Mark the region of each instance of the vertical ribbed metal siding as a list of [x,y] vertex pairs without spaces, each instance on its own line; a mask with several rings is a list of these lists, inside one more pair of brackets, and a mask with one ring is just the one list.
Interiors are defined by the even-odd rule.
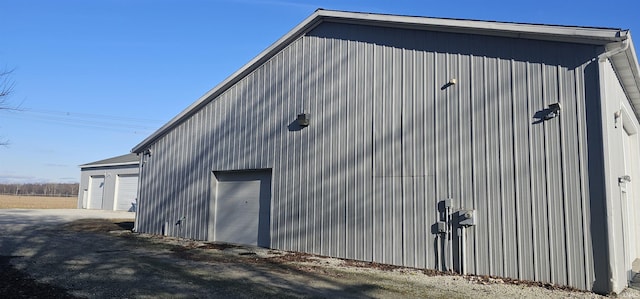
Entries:
[[[188,217],[182,232],[183,236],[206,240],[212,170],[273,169],[271,239],[274,248],[426,268],[439,268],[432,226],[439,220],[438,201],[452,197],[457,208],[478,210],[478,226],[468,230],[466,251],[468,272],[553,282],[588,289],[592,281],[587,194],[584,88],[583,71],[591,49],[585,46],[346,25],[324,24],[306,36],[298,39],[153,145],[153,155],[144,166],[139,217],[139,230],[160,234],[164,221],[170,222],[168,234],[179,234],[173,223],[182,216]],[[535,123],[534,114],[556,100],[563,104],[562,117],[541,123]],[[300,130],[289,130],[298,113],[311,113],[311,126]],[[459,81],[455,86],[444,86],[453,77]]]

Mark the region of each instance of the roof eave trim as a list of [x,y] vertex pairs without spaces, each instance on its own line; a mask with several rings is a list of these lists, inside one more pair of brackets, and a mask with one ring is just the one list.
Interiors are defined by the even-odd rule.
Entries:
[[[625,93],[628,98],[638,120],[640,120],[640,67],[634,45],[630,33],[627,36],[627,44],[628,46],[625,50],[615,54],[609,59],[612,64]],[[627,77],[621,74],[628,70]]]
[[183,119],[192,115],[200,108],[208,103],[222,93],[229,87],[236,83],[291,42],[303,35],[325,20],[346,23],[371,24],[378,23],[387,26],[418,28],[429,28],[442,31],[468,33],[548,40],[570,42],[596,44],[603,45],[608,43],[621,41],[627,38],[626,31],[619,30],[582,27],[554,26],[483,21],[432,18],[374,14],[325,10],[319,9],[250,61],[177,115],[133,148],[131,152],[140,153],[147,149],[150,145],[170,130],[181,123]]
[[535,24],[513,23],[473,20],[452,19],[421,17],[389,15],[360,13],[337,11],[321,11],[322,17],[346,22],[361,23],[379,23],[386,26],[416,28],[428,28],[448,32],[479,33],[485,35],[491,35],[571,42],[603,45],[612,42],[618,42],[626,39],[627,31],[618,29],[569,26],[562,26]]
[[95,164],[87,164],[79,165],[79,166],[81,169],[88,168],[100,167],[115,166],[136,165],[140,165],[138,161],[133,161],[135,162],[129,162],[115,163]]

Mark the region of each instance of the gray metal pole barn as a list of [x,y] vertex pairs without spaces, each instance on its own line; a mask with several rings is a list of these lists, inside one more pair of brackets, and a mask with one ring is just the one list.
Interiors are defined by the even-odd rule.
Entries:
[[385,15],[319,10],[132,150],[141,156],[141,171],[137,221],[137,231],[191,238],[245,244],[345,258],[408,266],[547,282],[605,293],[622,291],[633,273],[632,264],[640,254],[640,170],[638,137],[640,102],[640,77],[636,55],[629,31],[617,29],[540,25]]

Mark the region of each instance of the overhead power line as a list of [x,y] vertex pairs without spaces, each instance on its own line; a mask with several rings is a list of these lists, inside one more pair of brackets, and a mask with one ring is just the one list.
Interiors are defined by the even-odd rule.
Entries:
[[80,118],[95,118],[117,120],[135,122],[156,123],[160,123],[164,121],[154,119],[136,118],[120,116],[109,115],[77,112],[59,111],[51,110],[40,109],[28,108],[24,111],[33,113],[54,115],[71,117]]
[[4,114],[2,118],[21,119],[35,121],[72,127],[96,129],[101,130],[124,132],[139,134],[149,134],[161,126],[164,122],[158,120],[120,116],[77,112],[70,112],[28,108],[23,108],[18,111]]

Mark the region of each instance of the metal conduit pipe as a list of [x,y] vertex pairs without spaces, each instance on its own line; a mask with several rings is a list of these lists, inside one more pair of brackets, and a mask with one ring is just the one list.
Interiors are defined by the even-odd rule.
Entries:
[[458,227],[459,241],[460,273],[465,276],[467,271],[466,256],[466,236],[468,227],[476,225],[476,214],[475,210],[458,210],[458,221],[459,229]]
[[[439,216],[440,219],[437,224],[437,235],[436,240],[437,252],[438,270],[449,271],[454,271],[454,248],[453,232],[454,220],[452,200],[450,197],[441,202],[444,208],[441,211],[445,214]],[[458,254],[460,254],[460,248],[458,248]],[[458,237],[460,237],[461,233],[458,233]],[[458,244],[460,244],[460,240],[458,240]]]
[[441,251],[442,237],[442,233],[440,232],[437,233],[436,241],[436,245],[437,261],[437,270],[442,271],[442,255]]
[[443,254],[443,263],[444,267],[443,271],[447,271],[448,265],[448,253],[447,255],[448,247],[448,238],[449,226],[447,212],[448,209],[445,207],[444,213],[445,213],[444,218],[445,226],[445,230],[443,234],[443,244],[442,248]]
[[449,243],[449,230],[450,232],[449,225],[449,221],[448,212],[449,208],[445,206],[445,227],[444,240],[443,249],[444,267],[444,271],[448,271],[449,265],[449,256],[448,251]]
[[466,260],[466,227],[463,227],[463,233],[462,235],[464,259],[463,260],[463,267],[464,271],[463,274],[466,274],[467,269]]
[[458,227],[457,231],[458,233],[458,238],[459,246],[458,250],[460,261],[460,274],[464,275],[464,268],[463,264],[464,258],[464,253],[463,234],[463,227]]
[[446,265],[446,271],[452,271],[453,269],[453,262],[452,229],[452,214],[451,199],[448,199],[448,204],[446,204],[446,208],[447,230],[447,246],[446,251],[447,255],[446,260],[447,258]]

